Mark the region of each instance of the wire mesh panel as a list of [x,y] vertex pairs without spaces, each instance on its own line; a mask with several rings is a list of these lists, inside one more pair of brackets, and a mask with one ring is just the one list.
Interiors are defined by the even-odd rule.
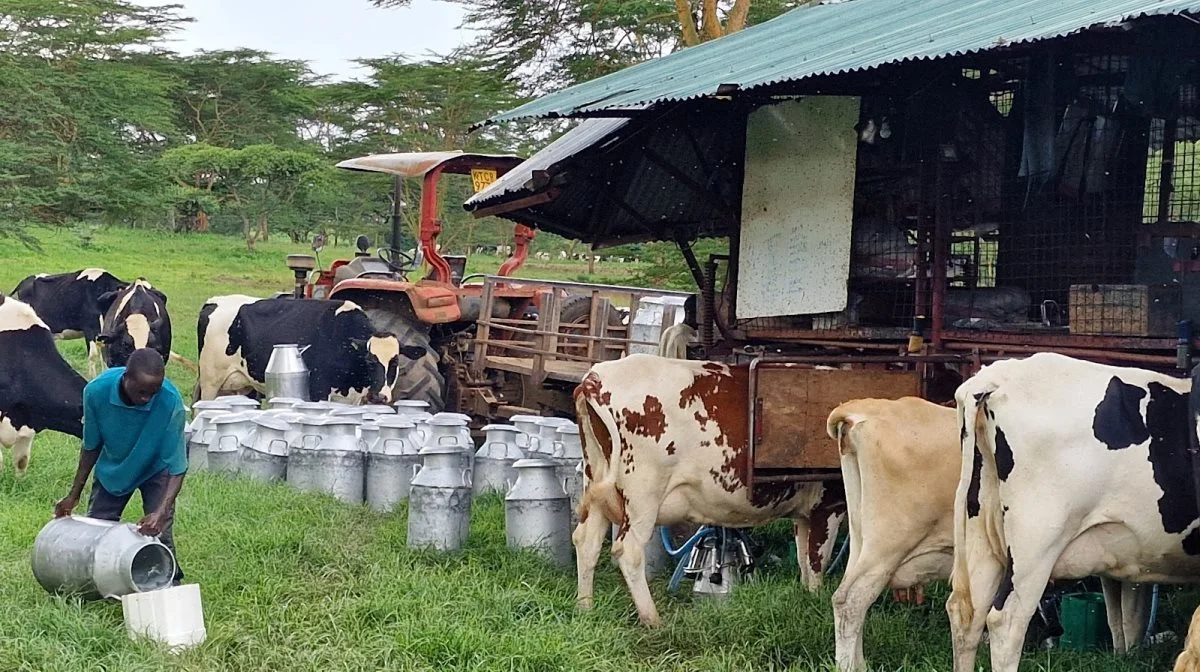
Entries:
[[1200,27],[1180,22],[1141,24],[1134,30],[1077,36],[1039,45],[1007,58],[983,55],[948,63],[915,64],[862,98],[847,310],[839,314],[795,316],[739,324],[747,333],[799,338],[842,337],[854,329],[911,329],[917,317],[950,340],[994,339],[993,334],[1019,334],[1021,343],[1046,343],[1104,345],[1102,337],[1121,338],[1122,347],[1161,346],[1162,339],[1174,336],[1180,319],[1200,319],[1200,290],[1200,266],[1200,68],[1196,67]]

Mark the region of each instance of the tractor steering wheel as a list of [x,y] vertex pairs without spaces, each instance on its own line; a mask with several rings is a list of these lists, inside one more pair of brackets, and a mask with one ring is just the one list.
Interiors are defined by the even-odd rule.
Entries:
[[377,255],[379,259],[388,265],[389,269],[396,273],[402,274],[417,267],[416,258],[398,250],[394,252],[396,256],[400,261],[399,264],[393,263],[389,257],[390,250],[381,247],[377,251]]

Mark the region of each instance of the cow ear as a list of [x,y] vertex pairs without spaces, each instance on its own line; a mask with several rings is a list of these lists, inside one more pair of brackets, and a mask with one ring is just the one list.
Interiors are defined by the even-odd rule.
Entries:
[[121,290],[102,293],[97,299],[98,308],[105,312],[109,309]]
[[155,295],[160,298],[164,305],[167,303],[167,296],[161,291],[155,288],[151,288],[150,291]]
[[114,339],[114,334],[105,332],[98,335],[95,340],[97,343],[104,344],[108,344]]

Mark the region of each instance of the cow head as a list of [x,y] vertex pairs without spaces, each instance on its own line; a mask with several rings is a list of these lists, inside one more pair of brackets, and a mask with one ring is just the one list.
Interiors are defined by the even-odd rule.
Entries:
[[116,291],[104,293],[98,299],[98,303],[103,310],[102,331],[96,339],[103,347],[106,362],[109,367],[123,366],[135,349],[149,348],[159,351],[166,359],[169,346],[169,324],[165,307],[166,296],[140,278],[133,283]]
[[369,373],[370,387],[367,397],[370,403],[391,403],[394,389],[400,373],[400,358],[412,352],[413,346],[402,346],[395,335],[384,332],[376,332],[367,339],[351,339],[351,347],[365,356],[365,364]]

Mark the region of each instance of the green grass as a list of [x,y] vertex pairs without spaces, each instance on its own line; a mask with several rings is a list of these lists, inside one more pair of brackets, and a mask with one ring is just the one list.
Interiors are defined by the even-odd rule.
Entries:
[[[803,591],[788,570],[776,564],[722,605],[666,595],[663,580],[652,583],[665,626],[652,632],[639,627],[622,580],[605,556],[597,579],[597,609],[585,615],[574,610],[574,571],[553,569],[536,558],[505,549],[502,502],[495,496],[476,502],[468,547],[461,553],[442,555],[407,551],[405,513],[378,514],[324,497],[199,473],[189,477],[179,503],[177,533],[180,558],[189,580],[201,585],[209,641],[176,657],[149,643],[127,639],[118,603],[84,602],[45,594],[28,568],[31,543],[73,474],[78,444],[69,437],[46,432],[36,440],[29,474],[18,481],[9,467],[0,476],[0,610],[10,615],[0,631],[0,671],[158,670],[644,670],[828,670],[832,661],[831,585],[815,596]],[[102,231],[93,250],[80,249],[70,233],[45,235],[43,256],[9,245],[0,250],[0,288],[9,289],[26,273],[103,266],[126,278],[144,275],[167,292],[182,354],[194,354],[194,318],[200,303],[210,295],[234,291],[263,295],[287,284],[289,275],[280,262],[289,245],[272,243],[249,255],[236,239]],[[885,596],[875,607],[866,630],[867,657],[879,670],[928,671],[949,669],[949,637],[943,605],[947,588],[937,585],[925,607],[898,605]],[[1132,671],[1169,669],[1177,643],[1122,659],[1103,654],[1028,653],[1022,670]],[[1193,592],[1166,588],[1161,626],[1183,633],[1196,602]],[[172,365],[170,373],[183,390],[192,387],[186,372]],[[63,349],[77,366],[82,365],[82,348],[64,342]],[[782,524],[763,532],[778,549]],[[141,504],[135,497],[125,517],[136,520]]]

